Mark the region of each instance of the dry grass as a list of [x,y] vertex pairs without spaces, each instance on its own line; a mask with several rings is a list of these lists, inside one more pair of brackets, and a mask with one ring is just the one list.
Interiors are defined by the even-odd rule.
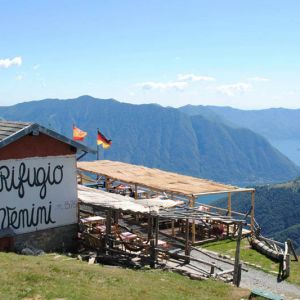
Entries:
[[205,299],[209,300],[216,299],[239,299],[246,296],[250,293],[242,289],[235,288],[217,281],[194,281],[180,275],[157,270],[137,271],[125,269],[107,267],[98,265],[89,265],[83,262],[63,256],[47,255],[39,257],[22,256],[14,254],[10,254],[0,253],[0,278],[1,284],[0,295],[0,299],[100,299]]

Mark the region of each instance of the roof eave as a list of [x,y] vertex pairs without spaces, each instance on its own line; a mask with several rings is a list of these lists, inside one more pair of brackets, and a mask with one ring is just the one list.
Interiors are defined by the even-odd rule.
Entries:
[[56,132],[52,130],[46,128],[36,123],[32,123],[13,134],[0,142],[0,149],[17,140],[22,137],[34,132],[35,131],[40,132],[53,138],[70,145],[81,151],[94,154],[98,152],[97,151],[79,143]]

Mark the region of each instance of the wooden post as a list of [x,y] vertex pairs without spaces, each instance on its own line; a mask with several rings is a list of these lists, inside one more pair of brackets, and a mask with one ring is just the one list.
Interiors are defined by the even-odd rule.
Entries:
[[211,277],[215,272],[215,264],[216,263],[212,262],[210,273]]
[[138,199],[138,191],[137,193],[138,189],[137,188],[137,184],[135,184],[135,193],[134,198],[137,199]]
[[77,203],[77,224],[80,224],[80,204],[78,200]]
[[296,253],[291,240],[289,238],[287,241],[288,249],[288,253],[293,255],[295,260],[298,262],[298,257]]
[[231,203],[231,194],[229,191],[228,196],[228,216],[231,216],[231,210],[232,212]]
[[114,211],[114,223],[118,225],[119,215],[119,210],[115,210],[117,211]]
[[[185,234],[185,255],[188,256],[190,255],[190,251],[189,236],[189,219],[186,219]],[[185,261],[187,263],[191,262],[189,261],[191,260],[187,258]]]
[[[100,156],[99,153],[99,148],[100,150],[98,143],[96,147],[97,147],[96,150],[97,148],[96,160],[98,161]],[[98,182],[100,177],[99,174],[97,174],[96,178],[97,184]],[[99,129],[98,130],[99,132]]]
[[252,191],[251,194],[251,209],[252,207],[251,212],[251,232],[253,235],[254,231],[254,209],[255,205],[254,207],[255,203],[255,191]]
[[172,237],[176,236],[175,235],[174,221],[172,218],[171,222],[172,230]]
[[[195,242],[196,229],[195,226],[195,221],[193,218],[192,223],[192,244],[196,243]],[[195,205],[195,198],[196,197],[192,196],[190,202],[190,207],[194,207]]]
[[283,257],[282,272],[282,278],[286,278],[289,277],[290,273],[290,254],[288,252],[288,244],[289,243],[285,242],[285,249]]
[[156,258],[155,242],[152,238],[150,241],[150,266],[151,268],[155,268]]
[[153,219],[151,215],[149,213],[148,218],[148,240],[152,239],[153,237]]
[[240,264],[240,246],[242,234],[242,230],[243,226],[242,223],[239,223],[238,226],[238,233],[236,249],[235,256],[234,270],[233,279],[233,284],[237,286],[239,286],[240,281],[241,277],[240,274],[239,276],[241,266],[239,266]]
[[109,189],[108,184],[109,186],[109,179],[106,175],[105,178],[105,187],[107,192]]
[[290,254],[287,254],[286,257],[286,270],[285,274],[286,278],[290,276]]
[[108,245],[108,249],[112,247],[112,241],[110,240],[111,234],[111,218],[112,214],[111,209],[108,209],[106,213],[106,243],[105,243],[107,248]]
[[155,231],[155,245],[157,248],[158,244],[159,228],[159,216],[156,216],[155,218],[156,222]]

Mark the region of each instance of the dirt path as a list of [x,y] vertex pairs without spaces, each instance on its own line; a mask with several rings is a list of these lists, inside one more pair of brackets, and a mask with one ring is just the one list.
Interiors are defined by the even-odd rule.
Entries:
[[[289,283],[285,281],[278,282],[277,277],[259,270],[246,266],[245,267],[249,272],[242,271],[242,277],[240,287],[250,289],[257,288],[265,291],[269,291],[276,294],[281,295],[286,299],[300,299],[300,286],[295,285]],[[217,259],[218,257],[211,253],[209,253],[210,257],[206,254],[198,251],[192,250],[191,256],[198,259],[210,262],[214,262],[216,266],[216,273],[220,272],[219,268],[223,270],[228,270],[233,269],[232,261],[221,261]],[[187,265],[173,261],[168,263],[169,266],[175,267],[183,271],[187,271],[191,273],[198,274],[204,274],[210,272],[210,266],[194,261]]]

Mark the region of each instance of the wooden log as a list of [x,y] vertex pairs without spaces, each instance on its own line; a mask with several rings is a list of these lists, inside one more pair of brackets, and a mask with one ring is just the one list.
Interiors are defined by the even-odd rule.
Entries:
[[216,275],[217,277],[229,274],[234,273],[234,269],[228,269],[230,270],[226,270],[216,273]]
[[223,269],[215,265],[215,263],[211,263],[203,260],[202,259],[198,259],[191,256],[183,255],[175,252],[173,253],[167,250],[158,249],[157,247],[157,251],[160,252],[167,253],[171,256],[169,257],[180,259],[194,261],[209,266],[213,267],[212,266],[216,269],[223,271]]
[[295,260],[298,261],[298,257],[296,253],[291,240],[289,238],[287,241],[288,248],[288,252],[293,255]]
[[282,258],[282,254],[270,248],[263,242],[258,240],[259,239],[252,238],[251,242],[251,246],[259,252],[267,256],[267,257],[271,258],[275,260],[279,260],[279,262]]
[[[198,248],[192,246],[191,249],[195,251],[197,251],[215,260],[221,261],[227,263],[225,264],[233,265],[234,267],[234,263],[230,262],[232,261],[222,259],[222,258],[216,256],[209,253]],[[243,267],[242,266],[242,270],[248,272],[248,269]]]

